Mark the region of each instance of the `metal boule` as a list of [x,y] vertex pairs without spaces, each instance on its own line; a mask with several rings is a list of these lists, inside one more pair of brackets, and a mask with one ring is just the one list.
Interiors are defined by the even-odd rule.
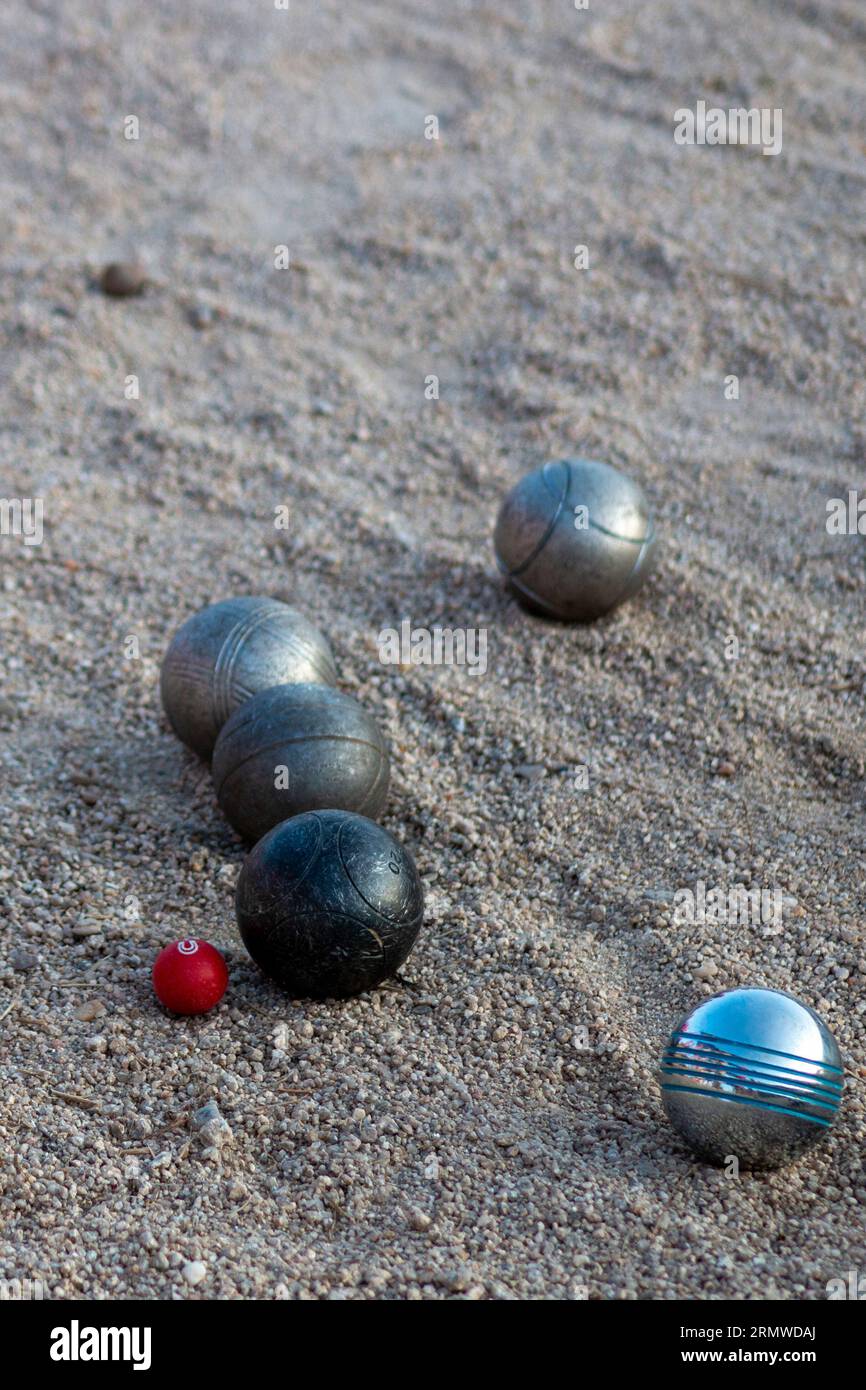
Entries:
[[400,968],[415,943],[423,918],[423,889],[412,856],[387,830],[363,816],[339,810],[323,810],[298,815],[275,826],[252,850],[241,869],[236,892],[237,921],[245,946],[260,968],[291,996],[316,998],[345,997],[373,988]]
[[355,699],[331,686],[306,683],[276,686],[255,695],[236,710],[223,727],[213,750],[212,770],[218,802],[230,823],[245,839],[256,841],[281,820],[310,810],[331,808],[354,811],[374,819],[380,815],[386,803],[390,776],[387,745],[376,721]]
[[589,622],[637,592],[649,573],[655,560],[655,530],[648,502],[638,483],[604,462],[582,459],[566,459],[548,463],[523,477],[505,498],[496,521],[494,544],[498,563],[515,595],[531,611],[563,620]]
[[330,645],[321,632],[298,611],[273,598],[246,596],[220,601],[193,614],[173,636],[161,668],[161,694],[165,711],[177,736],[202,757],[209,758],[220,729],[239,705],[261,690],[283,683],[312,682],[334,685],[337,671]]
[[701,1002],[674,1028],[661,1060],[658,1076],[664,1107],[673,1125],[699,1157],[720,1167],[735,1157],[744,1168],[776,1168],[793,1161],[829,1132],[840,1107],[845,1077],[836,1040],[815,1012],[788,994],[764,988],[736,988]]

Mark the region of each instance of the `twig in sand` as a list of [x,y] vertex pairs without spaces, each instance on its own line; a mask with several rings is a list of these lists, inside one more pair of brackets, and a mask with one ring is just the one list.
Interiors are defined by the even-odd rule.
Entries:
[[50,1089],[53,1096],[70,1104],[76,1105],[85,1109],[96,1110],[100,1110],[100,1102],[92,1098],[78,1095],[61,1091],[52,1087]]
[[[863,685],[863,677],[858,677],[847,680],[832,682],[823,688],[833,693],[857,690]],[[815,683],[814,688],[822,688],[820,683]]]
[[98,574],[119,582],[124,576],[91,562],[39,555],[30,552],[30,562],[37,562],[49,567],[60,568],[69,573],[85,572]]
[[14,996],[10,1002],[0,1015],[0,1022],[9,1014],[19,1001],[19,996]]
[[806,563],[828,559],[838,559],[840,553],[837,547],[833,549],[810,553],[802,553],[796,556],[794,560],[794,566],[795,570],[800,570]]

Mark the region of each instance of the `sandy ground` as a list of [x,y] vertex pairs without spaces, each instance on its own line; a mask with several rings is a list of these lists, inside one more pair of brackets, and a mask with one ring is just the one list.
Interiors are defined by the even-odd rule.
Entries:
[[[866,1269],[864,1139],[864,540],[825,531],[826,499],[865,485],[863,297],[866,208],[866,22],[856,0],[592,0],[589,12],[530,0],[493,5],[293,2],[289,14],[237,0],[206,8],[100,0],[64,8],[12,0],[3,7],[0,496],[45,498],[44,544],[0,538],[2,1202],[0,1277],[40,1279],[54,1298],[824,1298],[827,1280]],[[333,638],[346,688],[382,720],[393,746],[394,782],[386,823],[415,853],[429,895],[428,923],[399,983],[341,1005],[289,1003],[259,975],[236,936],[231,895],[244,850],[217,812],[207,771],[172,738],[157,700],[158,663],[174,625],[200,604],[238,592],[266,592],[302,606]],[[792,989],[836,1031],[851,1073],[843,1117],[830,1143],[790,1172],[734,1178],[693,1163],[665,1122],[652,1074],[665,1032],[696,999],[741,982]],[[636,601],[587,630],[529,619],[502,592],[489,541],[499,497],[524,470],[569,451],[596,454],[638,475],[654,502],[665,547],[658,574]],[[149,963],[167,940],[205,934],[229,954],[231,991],[212,1016],[186,1021],[164,1015],[150,994]],[[784,153],[675,145],[672,111],[700,100],[783,108]],[[402,619],[488,629],[488,673],[380,665],[376,634]],[[672,894],[698,882],[782,889],[792,900],[781,930],[672,923]],[[153,281],[143,298],[111,302],[92,285],[104,261],[137,251]],[[213,1099],[230,1129],[195,1130],[193,1112]],[[122,138],[128,114],[140,118],[139,141]],[[274,269],[274,246],[286,244],[292,267]],[[575,245],[589,247],[589,270],[573,268]],[[724,399],[727,375],[740,377],[740,400]]]

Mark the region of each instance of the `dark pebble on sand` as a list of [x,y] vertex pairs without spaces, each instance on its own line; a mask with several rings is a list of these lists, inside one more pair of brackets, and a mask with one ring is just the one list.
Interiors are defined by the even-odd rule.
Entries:
[[117,297],[126,297],[140,294],[145,287],[147,278],[143,267],[135,263],[126,263],[120,262],[107,265],[101,275],[100,286],[104,293]]

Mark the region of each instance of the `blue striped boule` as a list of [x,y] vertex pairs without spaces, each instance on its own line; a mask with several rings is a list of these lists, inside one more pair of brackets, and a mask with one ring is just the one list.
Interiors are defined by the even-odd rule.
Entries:
[[841,1104],[844,1073],[838,1046],[824,1023],[811,1009],[785,993],[762,988],[737,988],[704,1001],[683,1018],[673,1032],[661,1060],[658,1076],[665,1109],[671,1122],[699,1157],[720,1167],[735,1157],[743,1168],[777,1168],[796,1159],[830,1130]]

